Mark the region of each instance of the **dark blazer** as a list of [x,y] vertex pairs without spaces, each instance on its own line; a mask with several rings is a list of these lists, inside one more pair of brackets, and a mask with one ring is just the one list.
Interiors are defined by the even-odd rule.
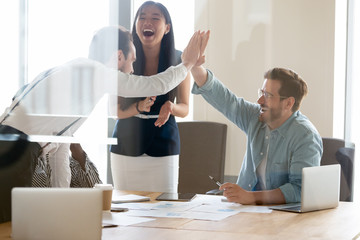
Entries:
[[[156,127],[154,124],[157,118],[143,119],[136,117],[132,117],[125,119],[121,119],[117,120],[113,134],[113,137],[117,137],[118,144],[110,146],[110,151],[113,153],[129,156],[139,156],[145,153],[150,156],[158,157],[162,156],[177,155],[180,153],[180,140],[178,128],[175,117],[171,115],[168,121],[161,127]],[[142,113],[146,115],[158,115],[162,105],[169,100],[174,102],[174,98],[176,89],[164,95],[157,96],[156,100],[149,113]],[[164,71],[163,63],[160,58],[158,72]],[[176,51],[178,63],[181,63],[181,51]]]

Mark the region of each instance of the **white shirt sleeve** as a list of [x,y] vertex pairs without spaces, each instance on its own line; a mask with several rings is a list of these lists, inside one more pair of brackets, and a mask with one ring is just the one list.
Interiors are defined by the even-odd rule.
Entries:
[[[61,66],[55,68],[49,71],[49,75],[41,76],[30,84],[20,97],[13,101],[12,106],[17,104],[20,100],[20,105],[16,107],[8,118],[3,123],[22,131],[27,134],[51,135],[55,135],[54,132],[59,132],[66,126],[73,121],[65,122],[55,116],[88,116],[102,97],[106,94],[127,97],[141,97],[156,96],[164,94],[170,91],[185,79],[187,75],[187,68],[182,64],[170,67],[165,72],[150,76],[138,76],[124,73],[115,69],[110,68],[98,62],[88,59],[75,59]],[[43,115],[50,116],[43,119],[38,117]],[[7,112],[0,118],[3,119],[7,116]],[[35,120],[28,119],[35,115]]]
[[155,75],[149,76],[140,76],[128,74],[119,71],[104,67],[102,72],[100,74],[102,75],[95,76],[95,78],[99,77],[102,79],[101,86],[105,86],[106,89],[104,91],[110,94],[126,97],[138,97],[155,96],[164,94],[170,91],[183,81],[187,75],[187,68],[182,64],[178,64],[180,65],[170,67],[165,71],[161,73]]

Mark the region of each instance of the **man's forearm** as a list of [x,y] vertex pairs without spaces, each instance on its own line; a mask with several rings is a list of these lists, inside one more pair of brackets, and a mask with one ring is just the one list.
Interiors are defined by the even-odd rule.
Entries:
[[204,67],[200,66],[198,67],[193,67],[191,70],[191,72],[193,76],[194,80],[199,87],[203,86],[206,83],[207,79],[207,75],[208,75],[207,71]]
[[260,191],[248,192],[253,195],[254,200],[254,204],[262,205],[273,204],[282,204],[286,203],[285,197],[284,196],[282,192],[278,187],[277,189],[262,191]]

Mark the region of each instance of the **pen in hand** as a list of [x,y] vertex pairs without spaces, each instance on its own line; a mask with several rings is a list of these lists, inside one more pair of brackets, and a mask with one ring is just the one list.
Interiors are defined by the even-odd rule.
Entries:
[[218,181],[214,179],[215,178],[209,175],[209,177],[211,180],[215,182],[215,185],[216,183],[219,187],[223,184]]

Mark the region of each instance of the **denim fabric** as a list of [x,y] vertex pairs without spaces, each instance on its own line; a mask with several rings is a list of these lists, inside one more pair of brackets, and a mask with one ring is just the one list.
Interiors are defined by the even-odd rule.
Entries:
[[278,128],[270,131],[269,136],[266,136],[266,125],[258,119],[260,112],[260,105],[256,103],[252,103],[238,97],[228,89],[208,70],[208,80],[200,89],[195,83],[192,89],[192,94],[201,94],[206,101],[223,114],[231,121],[247,134],[247,148],[237,182],[237,184],[246,190],[251,191],[257,190],[258,178],[256,174],[256,170],[267,151],[267,145],[269,144],[266,172],[266,183],[267,189],[273,189],[280,188],[285,198],[287,203],[301,201],[301,189],[302,167],[319,166],[323,150],[321,137],[313,125],[306,116],[297,111],[283,124]]

